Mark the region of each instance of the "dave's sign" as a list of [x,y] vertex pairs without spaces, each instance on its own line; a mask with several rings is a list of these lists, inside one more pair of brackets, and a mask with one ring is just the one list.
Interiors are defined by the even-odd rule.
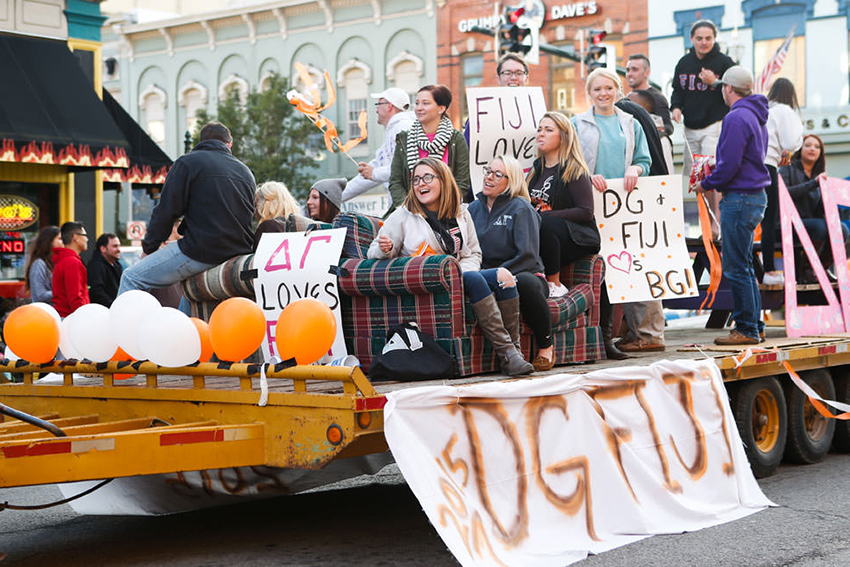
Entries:
[[347,355],[343,338],[339,296],[336,276],[331,269],[338,264],[342,250],[346,229],[334,229],[300,233],[263,233],[256,252],[253,264],[259,275],[255,281],[256,300],[264,312],[267,324],[266,339],[261,349],[267,362],[273,355],[279,357],[275,336],[275,328],[281,312],[291,303],[303,298],[312,298],[324,302],[333,311],[337,325],[337,333],[334,343],[325,360],[340,358]]
[[640,178],[635,189],[629,193],[624,190],[622,179],[607,180],[608,189],[603,192],[594,191],[594,211],[601,238],[601,254],[606,262],[605,285],[611,304],[695,296],[699,293],[686,246],[680,176],[671,175]]
[[483,167],[489,164],[496,155],[505,154],[516,158],[525,169],[529,169],[537,156],[536,137],[537,124],[546,111],[545,99],[541,87],[493,87],[489,88],[468,88],[466,92],[469,112],[470,172],[473,191],[477,193],[483,188]]

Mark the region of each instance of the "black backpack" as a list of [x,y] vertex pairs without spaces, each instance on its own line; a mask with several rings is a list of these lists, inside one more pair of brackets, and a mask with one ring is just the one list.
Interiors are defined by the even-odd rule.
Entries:
[[369,370],[369,378],[373,381],[418,381],[440,379],[450,379],[456,377],[457,368],[454,360],[432,337],[421,331],[415,322],[406,322],[388,329],[387,342],[381,354],[374,357]]

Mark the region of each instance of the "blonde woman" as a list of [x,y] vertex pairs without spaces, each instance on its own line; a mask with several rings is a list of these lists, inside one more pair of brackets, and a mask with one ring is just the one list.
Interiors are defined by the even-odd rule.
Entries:
[[474,224],[466,206],[461,203],[461,193],[449,168],[440,158],[426,157],[417,161],[411,169],[410,190],[402,205],[388,217],[368,251],[368,258],[378,259],[435,254],[446,254],[457,258],[462,272],[464,288],[483,333],[492,343],[503,372],[510,376],[533,373],[533,366],[525,361],[515,346],[506,328],[516,323],[503,321],[498,302],[518,298],[515,280],[510,272],[502,268],[480,270],[482,254]]
[[551,316],[547,301],[549,293],[539,253],[540,245],[540,217],[531,204],[522,166],[511,156],[499,155],[484,167],[483,189],[468,209],[473,220],[483,254],[482,269],[502,268],[508,270],[516,277],[518,297],[497,302],[504,324],[519,351],[519,313],[532,329],[538,350],[531,363],[537,372],[552,369],[554,357],[551,330]]
[[[607,189],[607,179],[623,179],[624,188],[628,193],[635,189],[639,177],[648,175],[652,163],[644,131],[637,120],[613,105],[622,97],[622,85],[618,76],[604,68],[594,70],[588,77],[586,90],[593,107],[573,118],[583,155],[591,174],[592,187],[601,192]],[[619,350],[627,352],[656,352],[665,350],[664,333],[664,316],[660,301],[625,303],[623,309],[630,333],[618,343]]]
[[283,183],[274,181],[269,181],[258,186],[255,195],[255,217],[259,223],[254,235],[254,251],[263,233],[284,232],[289,230],[291,216],[300,217],[305,224],[309,224],[310,220],[300,215],[300,206]]

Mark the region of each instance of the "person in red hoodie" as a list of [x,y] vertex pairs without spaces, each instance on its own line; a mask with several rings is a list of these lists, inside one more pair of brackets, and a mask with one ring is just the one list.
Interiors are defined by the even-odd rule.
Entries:
[[82,223],[76,222],[65,222],[60,229],[60,234],[65,248],[54,248],[52,258],[54,266],[53,275],[53,305],[62,318],[68,316],[81,306],[90,303],[87,284],[87,272],[79,254],[87,249],[88,241],[88,236]]

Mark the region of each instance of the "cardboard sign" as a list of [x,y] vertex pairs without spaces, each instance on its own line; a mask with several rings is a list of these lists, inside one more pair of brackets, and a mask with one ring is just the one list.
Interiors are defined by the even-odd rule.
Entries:
[[291,303],[301,298],[315,298],[327,304],[334,313],[337,324],[337,334],[331,349],[322,361],[345,357],[347,353],[342,332],[341,313],[337,280],[330,267],[338,265],[347,229],[317,230],[308,234],[298,233],[266,233],[262,235],[254,259],[254,267],[259,272],[255,284],[256,301],[263,310],[267,323],[266,339],[261,349],[267,362],[273,356],[279,356],[275,339],[275,326],[282,310]]
[[519,381],[411,388],[388,393],[384,414],[384,434],[400,469],[430,521],[461,565],[507,565],[562,566],[654,534],[691,531],[741,518],[771,505],[751,473],[718,367],[710,360],[655,363],[651,366],[601,370],[583,375],[559,375]]
[[489,88],[467,88],[466,93],[469,112],[470,174],[473,191],[476,194],[481,191],[483,184],[483,167],[489,164],[496,155],[504,154],[515,157],[525,169],[529,169],[537,156],[536,135],[537,124],[546,111],[546,107],[542,89],[538,87],[491,87]]
[[641,177],[632,193],[625,193],[622,179],[607,180],[608,188],[603,194],[593,189],[595,216],[601,238],[601,254],[606,262],[605,285],[611,303],[623,303],[696,296],[698,289],[686,245],[680,175]]

